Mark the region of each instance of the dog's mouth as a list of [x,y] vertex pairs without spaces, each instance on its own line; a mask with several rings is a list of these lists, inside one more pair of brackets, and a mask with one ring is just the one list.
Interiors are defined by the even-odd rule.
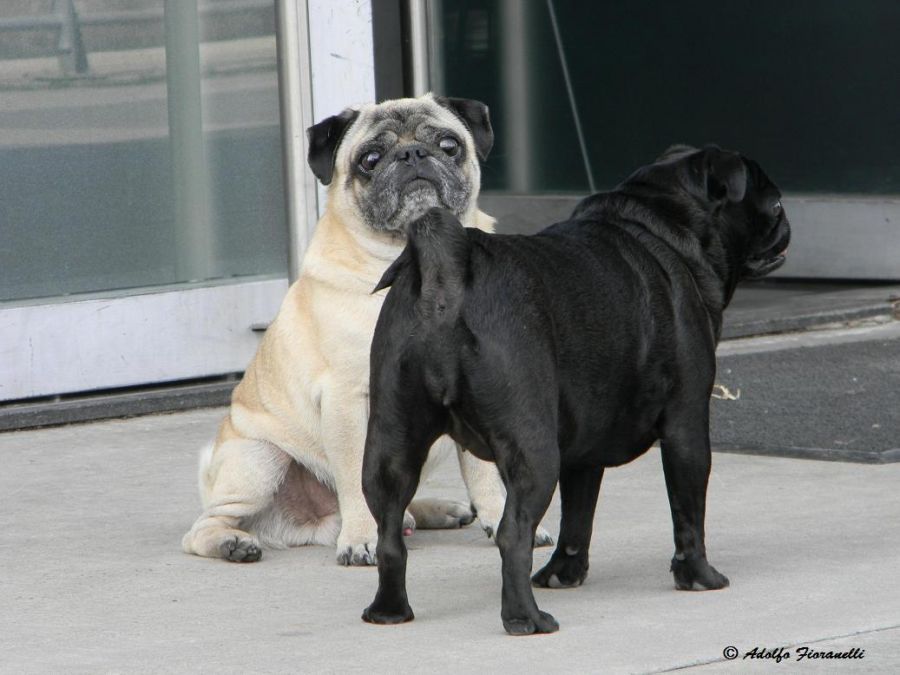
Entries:
[[416,176],[400,188],[399,197],[395,210],[387,220],[387,226],[382,229],[395,230],[405,234],[407,225],[414,220],[422,215],[430,208],[445,205],[437,185],[431,180]]
[[774,271],[783,265],[786,260],[786,256],[787,248],[784,251],[770,258],[753,260],[746,263],[744,267],[745,278],[758,278],[766,275]]
[[415,192],[426,190],[430,190],[437,193],[437,186],[429,179],[421,177],[416,177],[409,181],[403,188],[401,192],[402,196],[407,196]]
[[773,272],[784,264],[790,241],[790,228],[784,223],[779,227],[780,233],[775,243],[764,251],[757,257],[749,260],[744,264],[744,278],[758,278]]

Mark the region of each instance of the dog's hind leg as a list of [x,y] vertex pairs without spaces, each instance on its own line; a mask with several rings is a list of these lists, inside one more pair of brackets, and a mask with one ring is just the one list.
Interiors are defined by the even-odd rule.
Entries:
[[341,522],[336,494],[332,488],[304,464],[292,460],[274,498],[273,505],[245,523],[247,530],[255,534],[264,545],[275,549],[314,544],[334,546],[341,528]]
[[440,434],[440,411],[422,402],[415,416],[405,417],[386,415],[383,411],[403,409],[393,405],[378,406],[374,400],[366,439],[363,470],[363,491],[368,505],[377,523],[378,534],[377,555],[379,582],[377,593],[372,603],[364,612],[362,618],[369,623],[390,624],[412,620],[414,616],[409,604],[406,589],[406,572],[407,550],[402,536],[404,512],[415,493],[430,445]]
[[552,616],[537,607],[530,582],[533,543],[538,525],[550,502],[557,482],[559,467],[559,452],[555,435],[556,426],[552,424],[539,425],[516,425],[497,431],[489,441],[507,490],[505,509],[496,538],[502,559],[502,603],[501,616],[505,630],[512,635],[555,632],[559,625]]
[[708,431],[708,401],[703,415],[698,415],[696,410],[687,411],[682,415],[667,413],[666,427],[661,442],[661,452],[674,529],[675,551],[671,566],[678,590],[711,590],[724,588],[729,585],[728,579],[709,564],[706,557],[705,538],[705,505],[708,481],[711,465],[711,455]]
[[290,462],[290,457],[269,443],[237,437],[207,447],[201,452],[199,482],[204,511],[181,541],[185,552],[207,557],[220,557],[235,562],[256,562],[261,556],[261,548],[257,538],[243,529],[247,522],[270,508]]
[[589,564],[589,550],[591,539],[594,515],[604,470],[602,466],[565,466],[561,469],[559,481],[562,513],[559,543],[550,560],[532,579],[534,584],[541,587],[562,588],[580,586],[587,575]]

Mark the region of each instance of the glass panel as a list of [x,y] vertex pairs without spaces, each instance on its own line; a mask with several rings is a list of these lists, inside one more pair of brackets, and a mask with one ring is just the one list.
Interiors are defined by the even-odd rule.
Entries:
[[[486,188],[516,191],[587,191],[589,182],[572,111],[579,112],[588,164],[597,188],[610,187],[671,144],[715,142],[753,155],[790,192],[900,193],[900,52],[896,40],[900,4],[894,0],[866,0],[850,3],[840,0],[762,0],[726,2],[719,0],[621,0],[598,2],[522,2],[518,0],[472,0],[435,4],[431,19],[435,48],[433,81],[441,93],[482,99],[491,106],[497,132],[496,150],[483,173]],[[560,55],[564,55],[571,81],[570,95]],[[555,34],[551,8],[556,14],[559,40]]]
[[192,0],[69,0],[43,1],[7,0],[0,9],[0,300],[15,300],[254,275],[286,275],[286,230],[283,204],[273,3],[255,0],[203,2],[198,9]]

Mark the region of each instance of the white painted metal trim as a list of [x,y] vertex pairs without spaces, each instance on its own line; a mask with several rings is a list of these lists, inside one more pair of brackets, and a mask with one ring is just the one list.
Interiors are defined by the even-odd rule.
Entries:
[[779,277],[841,279],[900,280],[900,198],[893,196],[863,196],[847,194],[821,195],[790,194],[783,199],[784,207],[792,226],[792,242],[786,264],[775,274]]
[[410,49],[412,78],[413,96],[421,96],[428,92],[430,84],[428,18],[428,11],[425,0],[408,0],[407,14],[409,29]]
[[258,281],[114,298],[94,298],[80,301],[4,308],[0,313],[0,401],[193,378],[243,371],[255,352],[259,339],[250,326],[255,323],[268,323],[276,313],[288,285],[283,278]]
[[[308,8],[309,41],[313,111],[315,122],[339,113],[345,108],[375,101],[375,74],[371,0],[305,0]],[[326,187],[318,185],[319,216],[323,213],[327,195]]]
[[285,197],[288,232],[288,271],[290,282],[298,279],[303,256],[311,238],[318,216],[317,182],[307,164],[308,144],[305,130],[314,124],[311,66],[307,0],[277,0],[277,44],[279,71],[279,94],[282,132]]
[[319,218],[323,212],[328,191],[318,183],[307,164],[308,145],[306,131],[312,125],[351,106],[375,101],[374,51],[371,0],[277,0],[279,77],[287,217],[289,230],[289,277],[292,282],[298,278],[303,256]]
[[[890,281],[900,281],[900,197],[892,195],[820,194],[789,193],[782,199],[792,227],[792,238],[786,264],[771,276],[782,278]],[[534,233],[552,223],[567,218],[584,194],[547,194],[496,192],[482,192],[482,208],[499,219],[498,232]]]

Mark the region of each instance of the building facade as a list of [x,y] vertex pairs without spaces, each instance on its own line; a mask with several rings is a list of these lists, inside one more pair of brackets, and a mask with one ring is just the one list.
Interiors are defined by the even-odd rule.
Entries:
[[491,108],[498,140],[484,170],[484,209],[501,218],[501,231],[529,231],[564,215],[581,194],[610,187],[673,143],[716,143],[753,155],[782,187],[795,232],[790,261],[780,273],[783,278],[900,280],[900,90],[895,85],[900,59],[893,37],[900,26],[900,5],[889,0],[792,2],[634,1],[585,2],[492,0],[12,0],[0,7],[0,407],[52,401],[55,397],[208,381],[242,371],[295,273],[325,196],[306,167],[305,127],[351,104],[427,91],[485,100]]

